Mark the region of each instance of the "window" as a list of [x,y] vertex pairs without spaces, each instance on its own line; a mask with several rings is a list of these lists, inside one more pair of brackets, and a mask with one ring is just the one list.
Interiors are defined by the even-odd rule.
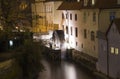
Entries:
[[75,14],[75,21],[77,21],[77,14]]
[[115,48],[115,54],[118,55],[119,51],[119,49],[117,48]]
[[84,38],[87,38],[87,31],[88,30],[84,29]]
[[62,19],[64,19],[64,13],[62,13]]
[[96,48],[95,49],[95,45],[93,48],[94,48],[94,52]]
[[87,18],[86,12],[84,12],[83,19],[84,22],[86,22],[86,18]]
[[64,32],[64,25],[62,25],[63,30]]
[[119,49],[117,48],[111,47],[110,50],[111,53],[114,54],[118,55],[119,53]]
[[72,14],[70,14],[70,20],[72,20]]
[[72,26],[71,28],[71,36],[72,34]]
[[93,22],[96,22],[96,12],[94,12],[93,15]]
[[111,52],[113,55],[114,51],[114,47],[111,47]]
[[95,35],[93,31],[91,33],[91,40],[94,41],[95,39]]
[[115,18],[116,12],[110,12],[110,21],[114,20]]
[[88,0],[84,0],[84,6],[87,6],[88,2]]
[[95,0],[92,0],[92,5],[96,4],[95,3]]
[[68,26],[66,26],[66,34],[68,34]]
[[66,19],[68,19],[68,14],[66,14]]
[[78,42],[76,42],[76,47],[78,44]]
[[78,30],[76,26],[75,31],[75,36],[78,37]]
[[80,0],[77,0],[77,2],[80,2]]
[[83,48],[83,44],[81,44],[82,49]]

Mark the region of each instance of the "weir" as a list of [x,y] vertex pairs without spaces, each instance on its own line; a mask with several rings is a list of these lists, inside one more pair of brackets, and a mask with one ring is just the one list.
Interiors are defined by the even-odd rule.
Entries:
[[62,30],[55,30],[53,33],[52,39],[53,41],[52,45],[55,51],[56,50],[61,50],[61,59],[65,59],[66,55],[66,48],[65,43],[66,45],[65,40],[64,31]]

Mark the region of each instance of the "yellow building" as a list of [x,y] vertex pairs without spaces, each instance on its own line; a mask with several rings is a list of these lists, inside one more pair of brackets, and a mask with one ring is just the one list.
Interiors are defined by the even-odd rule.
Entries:
[[59,29],[59,22],[58,18],[59,20],[59,15],[60,15],[59,11],[57,11],[58,6],[62,3],[62,1],[58,1],[46,0],[36,0],[35,3],[32,4],[32,8],[33,20],[33,32],[41,32],[39,33],[43,32],[41,33],[48,32],[50,30],[54,30]]

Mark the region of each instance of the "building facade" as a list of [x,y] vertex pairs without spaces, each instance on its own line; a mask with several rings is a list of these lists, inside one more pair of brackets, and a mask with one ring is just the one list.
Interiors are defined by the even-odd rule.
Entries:
[[107,31],[106,32],[106,37],[104,34],[105,38],[106,39],[100,39],[101,41],[101,45],[102,45],[100,49],[101,49],[101,52],[99,54],[99,68],[98,70],[103,73],[113,78],[120,78],[120,67],[119,69],[120,64],[119,59],[120,61],[119,49],[120,51],[120,19],[114,19],[111,23]]
[[[107,0],[82,0],[78,1],[75,1],[63,2],[59,8],[59,10],[61,10],[63,14],[60,15],[64,15],[65,18],[60,21],[63,23],[62,26],[65,31],[66,35],[66,40],[69,44],[70,47],[75,48],[75,49],[85,53],[96,58],[98,58],[99,44],[98,33],[100,32],[105,33],[109,25],[112,20],[113,19],[117,17],[119,18],[120,16],[119,14],[120,10],[119,1],[115,0],[109,0],[109,4]],[[76,15],[78,20],[76,22],[75,19]],[[75,7],[71,7],[71,5],[73,6]],[[72,32],[74,33],[72,36]]]
[[61,15],[60,16],[60,11],[57,11],[58,6],[62,3],[62,0],[36,0],[34,4],[32,4],[32,8],[33,16],[34,20],[33,18],[33,31],[36,32],[49,32],[47,31],[52,30],[59,29],[60,24],[59,20]]

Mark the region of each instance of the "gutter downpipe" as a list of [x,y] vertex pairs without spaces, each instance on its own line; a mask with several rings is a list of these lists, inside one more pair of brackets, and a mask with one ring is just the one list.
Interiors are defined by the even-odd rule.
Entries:
[[109,47],[108,39],[109,38],[106,38],[107,42],[107,77],[109,77],[109,48],[108,45]]

